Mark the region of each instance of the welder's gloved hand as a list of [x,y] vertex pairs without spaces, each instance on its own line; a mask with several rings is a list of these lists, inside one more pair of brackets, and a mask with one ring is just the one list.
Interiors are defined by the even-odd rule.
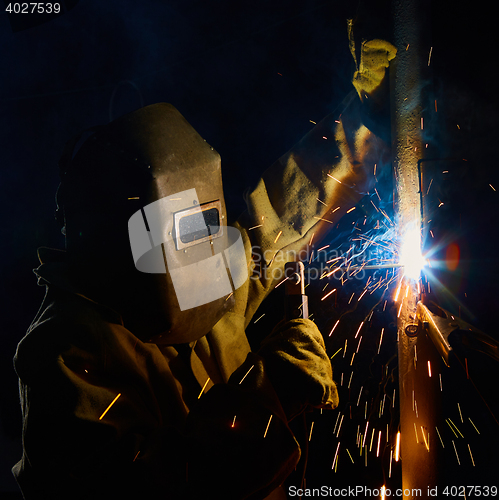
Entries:
[[396,57],[397,50],[392,44],[384,40],[375,39],[368,41],[363,40],[360,51],[360,60],[358,63],[355,51],[355,47],[351,46],[352,54],[355,60],[357,68],[353,76],[352,82],[362,102],[367,98],[376,98],[376,91],[381,88],[384,77],[390,61]]
[[356,70],[353,76],[352,83],[362,103],[360,110],[362,123],[378,137],[382,139],[388,144],[390,140],[390,118],[389,93],[389,84],[387,76],[387,70],[390,61],[396,57],[397,50],[390,42],[380,39],[364,40],[356,45],[353,22],[348,20],[348,34],[350,51],[356,66]]
[[326,352],[322,336],[316,325],[308,319],[296,319],[291,321],[280,323],[268,338],[264,340],[258,354],[264,358],[266,371],[273,386],[280,400],[289,421],[308,407],[336,409],[339,402],[337,389],[332,377],[332,371],[331,364]]

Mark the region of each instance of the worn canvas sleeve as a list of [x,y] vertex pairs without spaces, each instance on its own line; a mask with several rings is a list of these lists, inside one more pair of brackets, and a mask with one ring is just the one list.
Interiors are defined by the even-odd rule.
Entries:
[[[227,384],[218,384],[199,398],[191,395],[200,393],[199,384],[184,379],[181,387],[171,370],[179,370],[174,358],[167,362],[157,346],[142,342],[121,325],[106,322],[91,308],[81,307],[74,302],[58,306],[56,301],[47,307],[32,330],[19,346],[15,362],[20,381],[23,416],[23,458],[14,468],[14,473],[26,499],[75,500],[96,500],[114,498],[176,499],[181,498],[224,498],[228,499],[263,498],[280,484],[297,463],[301,451],[288,427],[278,399],[266,377],[262,359],[252,353]],[[193,402],[188,409],[185,400]]]
[[242,233],[246,251],[249,279],[236,293],[235,312],[245,315],[247,324],[264,298],[284,277],[284,266],[287,261],[308,260],[312,251],[310,243],[319,240],[327,230],[333,230],[339,220],[369,189],[374,166],[386,149],[384,143],[362,124],[361,104],[354,90],[347,98],[338,111],[329,115],[314,127],[303,139],[265,171],[255,188],[247,197],[247,210],[239,219],[236,226]]

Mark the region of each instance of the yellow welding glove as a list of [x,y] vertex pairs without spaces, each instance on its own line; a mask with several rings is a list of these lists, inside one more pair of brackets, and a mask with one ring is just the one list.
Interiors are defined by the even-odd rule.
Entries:
[[389,65],[389,61],[395,58],[397,50],[392,44],[384,40],[376,39],[368,41],[363,40],[360,51],[360,60],[358,63],[355,51],[355,45],[350,31],[349,35],[350,41],[350,49],[356,64],[356,70],[353,76],[352,82],[359,96],[362,101],[372,96],[375,91],[379,88],[385,76],[386,69]]
[[352,82],[362,102],[368,97],[369,98],[379,88],[382,83],[390,61],[396,57],[397,49],[390,42],[380,39],[362,40],[360,50],[357,49],[354,31],[354,21],[350,18],[347,23],[349,46],[350,51],[355,63],[356,70],[353,76]]
[[322,336],[315,323],[307,319],[297,319],[280,323],[268,338],[264,340],[258,354],[264,358],[266,371],[289,421],[307,407],[324,408],[334,408],[338,406],[339,400],[336,386],[332,378],[332,370],[330,361],[326,353],[324,342]]
[[369,40],[363,39],[359,43],[359,36],[363,31],[361,27],[356,28],[356,36],[354,36],[354,25],[353,20],[348,20],[348,35],[350,52],[354,60],[356,69],[352,79],[352,83],[362,103],[360,110],[362,123],[377,136],[383,139],[386,143],[390,143],[390,124],[389,87],[386,75],[389,62],[396,57],[397,50],[390,42],[380,39],[373,39]]

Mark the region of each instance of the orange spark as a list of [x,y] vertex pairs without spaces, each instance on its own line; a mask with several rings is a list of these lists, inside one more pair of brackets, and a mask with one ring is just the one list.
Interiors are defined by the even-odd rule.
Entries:
[[401,289],[402,283],[402,277],[399,284],[399,285],[396,291],[396,296],[395,294],[394,302],[397,302],[399,294]]
[[210,378],[209,376],[205,383],[198,396],[198,398],[199,400],[202,395],[204,391],[210,380]]
[[400,430],[397,434],[396,440],[395,457],[395,461],[397,462],[399,461],[400,453],[400,441],[401,435]]
[[336,437],[338,437],[340,432],[341,426],[343,421],[344,415],[342,415],[340,421],[338,429],[336,435]]
[[335,223],[331,221],[323,218],[317,217],[314,216],[315,219],[327,222],[331,224],[333,224]]
[[343,348],[339,348],[330,358],[331,359],[337,355],[340,351],[342,351]]
[[386,496],[385,497],[386,492],[386,488],[384,484],[381,488],[381,500],[385,500]]
[[341,259],[341,255],[340,257],[334,258],[326,262],[326,264],[328,264],[337,260]]
[[362,335],[359,339],[358,345],[356,351],[356,353],[358,353],[362,339]]
[[380,350],[383,337],[384,327],[383,327],[381,331],[380,342],[379,340],[378,355],[380,351]]
[[113,405],[118,399],[121,395],[121,393],[118,393],[118,394],[109,405],[99,418],[99,420],[103,420],[102,419]]
[[[427,442],[423,426],[421,426],[421,429],[425,445],[425,446],[427,449],[428,452],[429,450],[429,442]],[[428,437],[429,439],[429,434]]]
[[438,428],[435,426],[436,431],[440,440],[442,447],[443,448],[445,448],[442,438],[439,431],[438,432]]
[[336,271],[340,269],[340,267],[337,267],[331,271],[327,274],[326,273],[325,277],[328,277],[335,273]]
[[480,434],[480,433],[475,425],[471,419],[471,418],[468,417],[468,418],[478,434]]
[[364,323],[364,321],[362,321],[360,325],[354,338],[358,338],[357,337]]
[[458,463],[459,466],[460,464],[460,462],[456,447],[453,439],[452,442],[456,456]]
[[254,367],[254,365],[252,365],[248,371],[246,373],[239,383],[240,385],[243,382],[246,377]]
[[273,415],[271,414],[266,428],[264,434],[263,438],[264,437],[265,438],[267,434],[268,428],[269,430],[270,423],[272,419]]
[[326,298],[336,291],[336,289],[334,289],[328,293],[323,297],[322,296],[321,301],[325,300]]
[[314,421],[312,421],[309,435],[309,439],[308,439],[310,442],[312,435],[313,428],[314,424]]
[[278,283],[275,288],[276,288],[284,282],[290,278],[288,277],[285,278]]
[[353,375],[353,370],[350,376],[348,386],[347,388],[350,389],[350,387]]
[[475,467],[475,465],[474,460],[472,455],[471,450],[469,443],[468,442],[468,447],[472,463],[473,467]]
[[338,319],[332,329],[329,335],[330,337],[331,335],[336,328],[339,323],[340,320]]
[[363,442],[365,446],[365,444],[367,433],[368,428],[369,424],[369,421],[367,421],[365,430],[363,438]]
[[337,447],[333,461],[332,468],[332,469],[335,468],[335,464],[337,460],[340,444],[340,442],[338,442]]
[[258,318],[254,321],[254,323],[258,322],[264,315],[265,317],[265,313],[263,314]]
[[327,174],[328,176],[336,181],[341,184],[342,182],[331,175],[329,174]]
[[363,386],[361,386],[361,387],[358,398],[357,405],[358,407],[360,400],[363,390]]

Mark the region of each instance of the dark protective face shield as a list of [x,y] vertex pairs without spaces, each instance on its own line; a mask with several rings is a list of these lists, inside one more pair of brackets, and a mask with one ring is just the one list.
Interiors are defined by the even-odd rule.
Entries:
[[[222,198],[203,203],[198,197],[196,189],[188,189],[159,199],[147,205],[132,216],[128,224],[131,248],[136,268],[142,273],[164,274],[168,273],[175,291],[175,297],[181,311],[192,310],[199,306],[222,298],[226,299],[234,290],[243,284],[247,277],[246,266],[238,257],[244,255],[244,249],[239,231],[221,224],[226,215],[222,209]],[[207,196],[212,199],[215,194],[216,183]]]
[[[88,255],[97,260],[105,282],[101,288],[106,296],[103,300],[119,311],[132,328],[144,332],[148,339],[157,343],[180,343],[192,341],[205,335],[231,306],[233,292],[247,280],[247,269],[242,240],[238,229],[226,226],[226,211],[222,185],[220,157],[199,135],[172,105],[158,104],[146,107],[116,120],[100,130],[83,145],[73,161],[76,173],[70,181],[72,165],[68,168],[67,186],[73,186],[72,195],[68,197],[69,188],[63,189],[63,205],[66,223],[68,253],[88,260]],[[128,225],[128,242],[122,237]],[[85,176],[91,178],[91,182],[84,182]],[[77,194],[83,190],[85,199]]]

